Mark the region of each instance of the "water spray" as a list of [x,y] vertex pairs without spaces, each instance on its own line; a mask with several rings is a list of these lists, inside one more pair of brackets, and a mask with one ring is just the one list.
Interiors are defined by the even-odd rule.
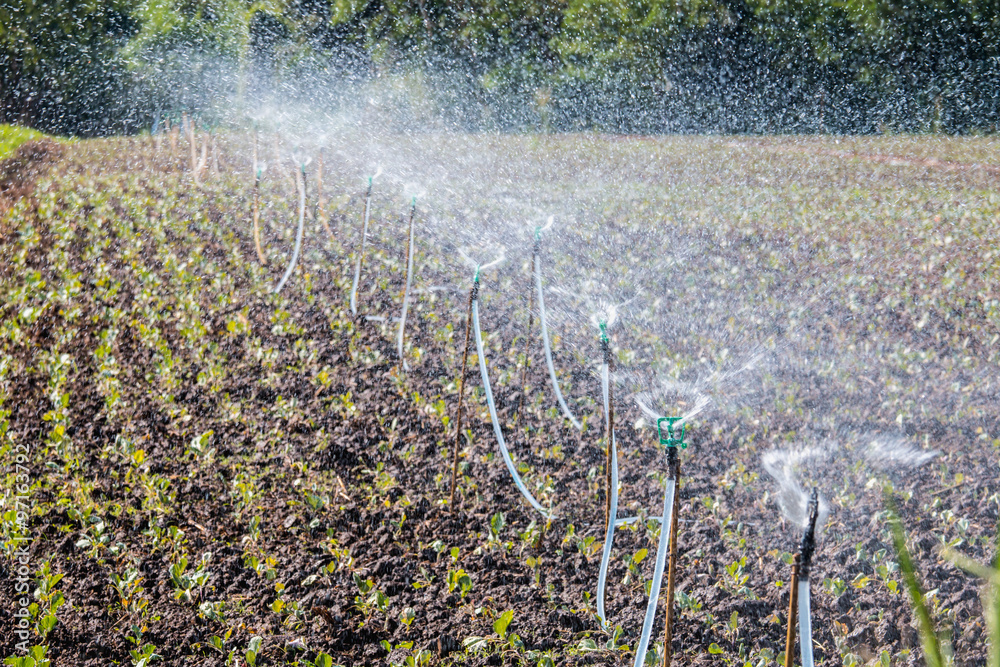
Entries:
[[283,276],[278,284],[273,291],[275,294],[279,293],[292,273],[296,265],[300,252],[304,223],[306,179],[305,172],[305,162],[302,161],[298,173],[299,205],[299,215],[293,254],[292,258]]
[[[533,263],[534,277],[539,309],[539,320],[546,361],[554,393],[563,413],[570,421],[577,430],[582,430],[582,424],[573,414],[568,407],[559,386],[553,363],[551,349],[547,327],[540,264],[540,248],[541,232],[549,228],[554,218],[550,217],[546,225],[536,230],[533,257]],[[522,373],[522,391],[524,383],[524,377]]]
[[795,631],[795,612],[797,606],[800,640],[800,654],[802,667],[813,667],[814,663],[812,640],[809,575],[811,568],[811,562],[815,549],[815,529],[819,512],[818,490],[814,487],[811,492],[808,503],[807,519],[799,550],[793,562],[785,659],[785,667],[792,667]]
[[354,277],[351,290],[350,301],[350,307],[353,315],[357,315],[357,291],[364,257],[366,240],[368,231],[370,216],[370,205],[373,181],[381,172],[380,166],[375,174],[369,177],[365,201],[363,220],[363,226],[361,244],[356,264]]
[[402,306],[397,339],[397,349],[398,355],[403,365],[404,370],[408,370],[408,366],[403,356],[404,352],[404,332],[412,277],[414,248],[414,221],[416,202],[416,195],[412,199],[409,223],[407,249],[406,253],[407,263],[404,291],[402,301]]

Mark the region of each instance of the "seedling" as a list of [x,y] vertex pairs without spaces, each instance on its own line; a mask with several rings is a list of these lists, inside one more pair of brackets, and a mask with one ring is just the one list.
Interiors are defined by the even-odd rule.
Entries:
[[473,585],[471,577],[462,569],[448,570],[447,581],[448,591],[453,593],[457,587],[463,600],[471,590]]
[[176,599],[188,602],[193,602],[192,591],[199,589],[206,584],[211,575],[206,569],[207,562],[211,557],[211,553],[206,553],[202,557],[198,567],[194,572],[187,573],[188,561],[186,557],[181,557],[178,562],[172,564],[169,570],[171,582],[174,587]]

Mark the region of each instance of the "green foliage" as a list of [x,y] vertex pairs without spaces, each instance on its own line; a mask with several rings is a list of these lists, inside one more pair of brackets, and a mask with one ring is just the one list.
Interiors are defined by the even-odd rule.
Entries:
[[[953,131],[992,127],[1000,117],[995,84],[1000,68],[1000,28],[993,5],[985,0],[935,0],[910,7],[888,0],[803,0],[672,0],[569,0],[565,2],[479,0],[462,4],[387,0],[376,4],[345,0],[301,4],[286,0],[114,0],[59,0],[0,9],[0,118],[57,130],[90,133],[146,127],[186,109],[211,123],[239,120],[249,101],[267,98],[273,81],[299,81],[303,88],[294,92],[313,103],[336,105],[358,90],[341,79],[351,76],[384,104],[397,122],[427,123],[443,115],[466,126],[512,128],[588,127],[659,131],[683,128],[739,130],[872,130],[884,125],[906,130]],[[761,90],[788,90],[779,105]],[[851,115],[834,112],[842,102],[853,107]]]
[[0,161],[12,156],[20,145],[28,141],[40,139],[46,136],[41,133],[27,128],[19,127],[14,125],[0,124]]

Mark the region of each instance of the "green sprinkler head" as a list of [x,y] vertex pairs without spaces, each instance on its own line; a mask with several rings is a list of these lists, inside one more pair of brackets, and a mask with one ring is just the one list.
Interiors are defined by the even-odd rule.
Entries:
[[470,308],[472,301],[476,301],[478,298],[480,284],[479,280],[480,272],[480,265],[477,264],[473,280],[472,288],[470,294]]
[[[681,420],[681,417],[662,417],[657,420],[657,425],[660,443],[665,445],[669,448],[676,448],[678,444],[682,449],[686,449],[687,445],[684,440],[686,427],[683,421],[681,424],[679,437],[676,437],[675,428],[675,423]],[[663,426],[663,422],[667,422],[667,437],[664,437]]]
[[601,320],[598,325],[601,333],[600,338],[602,344],[607,345],[609,341],[606,330],[606,322],[603,320]]
[[416,205],[417,198],[414,194],[413,198],[412,196],[411,209],[415,209]]

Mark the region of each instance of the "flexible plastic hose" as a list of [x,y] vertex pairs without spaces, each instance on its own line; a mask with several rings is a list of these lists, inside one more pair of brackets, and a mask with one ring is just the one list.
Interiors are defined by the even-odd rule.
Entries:
[[364,252],[365,245],[369,223],[370,205],[370,193],[366,198],[363,221],[363,231],[360,250],[358,254],[350,298],[350,306],[352,314],[357,314],[357,309],[356,296],[360,277],[361,263]]
[[525,486],[515,467],[506,445],[498,419],[486,365],[479,319],[478,299],[472,300],[473,326],[480,369],[485,394],[494,431],[503,458],[516,486],[524,497],[540,514],[547,519],[551,518],[551,514],[544,509]]
[[407,265],[407,269],[405,285],[397,341],[398,356],[402,361],[404,369],[408,370],[408,366],[406,362],[403,358],[404,336],[404,330],[408,306],[408,299],[410,292],[413,264],[414,246],[413,248],[414,234],[413,225],[411,220],[409,231],[409,235]]
[[810,587],[808,578],[804,578],[799,580],[798,587],[798,605],[800,636],[800,643],[801,663],[802,667],[813,667],[814,663],[812,637],[810,603]]
[[604,627],[609,628],[605,610],[605,592],[609,562],[614,536],[615,528],[618,524],[617,518],[618,498],[618,472],[616,446],[614,434],[612,434],[611,471],[610,508],[609,517],[600,566],[597,594],[598,617]]
[[[663,515],[664,519],[661,526],[658,548],[648,603],[638,647],[635,656],[634,667],[641,667],[644,662],[650,639],[653,622],[655,618],[660,588],[666,560],[670,547],[669,540],[674,502],[675,485],[676,480],[668,478],[664,500]],[[667,601],[669,605],[673,601]]]
[[299,191],[299,216],[294,247],[292,258],[283,276],[278,284],[274,289],[274,293],[279,293],[292,273],[299,257],[304,225],[305,197],[305,189],[304,174],[300,174]]
[[544,345],[545,356],[553,389],[558,402],[564,414],[577,430],[582,430],[582,425],[568,408],[559,386],[553,363],[547,328],[539,257],[536,253],[534,260],[534,270],[536,287],[538,299],[541,332]]

